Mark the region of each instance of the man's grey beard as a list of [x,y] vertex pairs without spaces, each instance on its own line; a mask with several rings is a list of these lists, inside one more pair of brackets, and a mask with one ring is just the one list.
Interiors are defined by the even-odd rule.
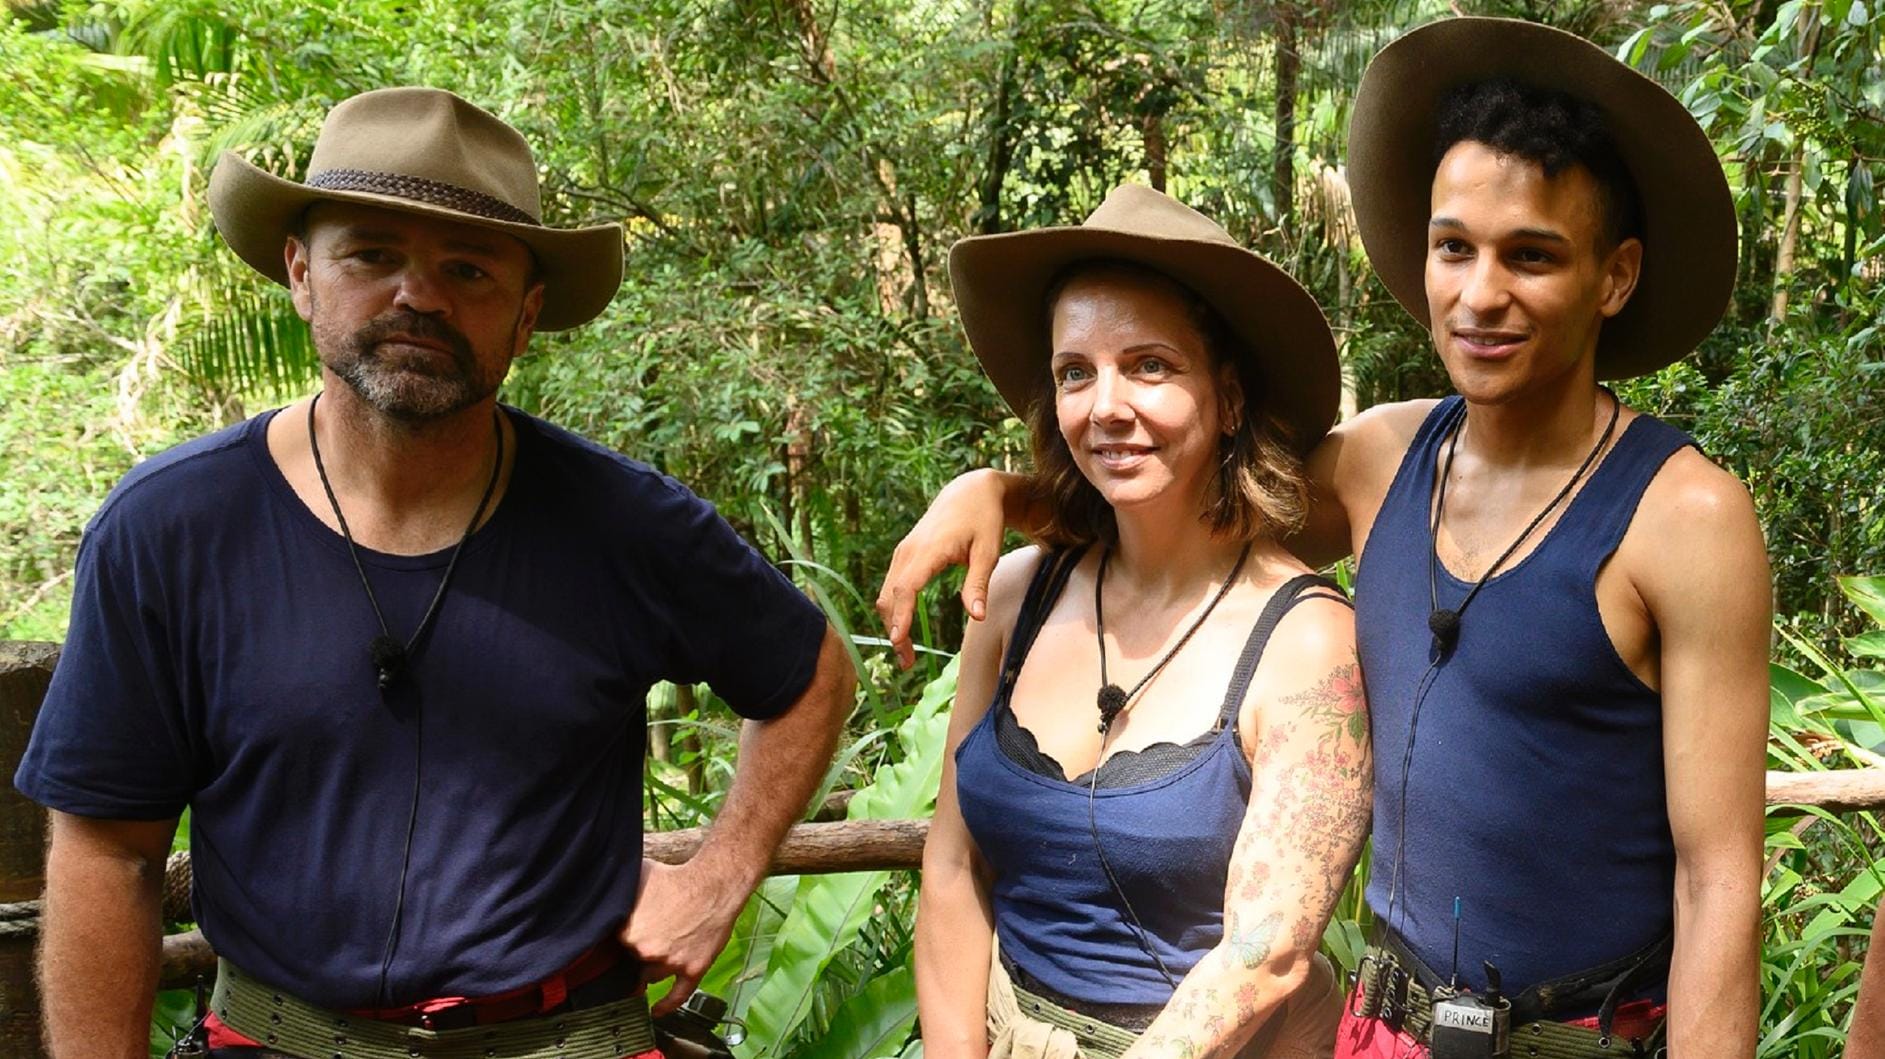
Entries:
[[[494,372],[483,371],[467,337],[434,317],[399,310],[377,317],[350,334],[337,334],[321,324],[317,305],[312,330],[317,350],[324,365],[342,379],[368,405],[391,419],[418,425],[444,419],[473,406],[495,393],[503,381],[505,365]],[[380,342],[398,333],[445,343],[451,350],[449,366],[439,367],[434,359],[422,366],[389,363],[379,350]]]

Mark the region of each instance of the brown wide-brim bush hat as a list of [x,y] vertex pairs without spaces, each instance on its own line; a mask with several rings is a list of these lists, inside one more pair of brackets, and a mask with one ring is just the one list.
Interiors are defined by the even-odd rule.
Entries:
[[288,285],[283,247],[309,207],[320,201],[361,203],[490,228],[517,238],[532,251],[545,294],[535,329],[549,332],[575,327],[599,315],[619,288],[623,270],[623,236],[618,224],[559,230],[542,225],[537,169],[529,145],[517,131],[494,116],[451,93],[438,89],[406,87],[370,91],[345,100],[329,112],[310,157],[307,183],[297,183],[262,170],[232,152],[224,152],[210,180],[210,205],[219,232],[245,262],[278,284]]
[[1048,377],[1051,355],[1050,312],[1045,300],[1049,286],[1066,268],[1084,261],[1124,261],[1148,267],[1183,285],[1215,308],[1255,362],[1265,391],[1248,397],[1288,427],[1294,447],[1306,454],[1334,424],[1340,400],[1340,368],[1334,339],[1324,315],[1308,292],[1282,269],[1240,245],[1217,223],[1165,194],[1143,186],[1127,184],[1115,189],[1081,225],[972,237],[955,243],[948,265],[959,313],[973,351],[1005,402],[1022,419]]
[[1658,84],[1579,36],[1511,18],[1460,17],[1445,19],[1411,30],[1382,49],[1368,66],[1354,100],[1348,143],[1347,172],[1359,233],[1374,269],[1399,302],[1424,325],[1432,324],[1424,284],[1439,104],[1449,91],[1466,84],[1500,78],[1573,96],[1597,105],[1638,194],[1643,225],[1644,259],[1638,286],[1622,312],[1602,324],[1595,358],[1598,378],[1617,379],[1648,373],[1684,357],[1704,339],[1726,311],[1735,277],[1738,243],[1734,205],[1719,158],[1703,130],[1685,107]]

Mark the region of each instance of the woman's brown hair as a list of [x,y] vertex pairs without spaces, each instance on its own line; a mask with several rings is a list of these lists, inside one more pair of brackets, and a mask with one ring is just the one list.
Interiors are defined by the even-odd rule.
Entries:
[[[1267,535],[1284,538],[1303,526],[1309,489],[1303,466],[1287,427],[1265,405],[1266,390],[1255,357],[1209,302],[1163,273],[1134,262],[1103,259],[1079,262],[1061,271],[1048,286],[1043,308],[1050,322],[1058,298],[1074,280],[1100,273],[1147,279],[1175,292],[1186,302],[1187,314],[1203,339],[1213,367],[1231,364],[1245,399],[1235,430],[1219,439],[1221,459],[1212,493],[1200,515],[1213,533],[1246,542]],[[1042,373],[1027,415],[1035,467],[1030,483],[1031,501],[1048,516],[1033,534],[1041,545],[1063,547],[1116,539],[1117,528],[1111,506],[1081,472],[1058,428],[1055,384],[1050,373]]]

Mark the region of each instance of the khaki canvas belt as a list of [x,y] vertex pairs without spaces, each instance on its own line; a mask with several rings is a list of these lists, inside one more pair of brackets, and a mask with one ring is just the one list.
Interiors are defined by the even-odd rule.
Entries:
[[459,1029],[433,1030],[374,1020],[320,1008],[252,979],[226,961],[220,961],[210,1008],[227,1027],[280,1052],[309,1059],[613,1059],[655,1050],[656,1042],[644,995],[576,1011]]
[[1016,985],[1013,990],[1017,1008],[1022,1016],[1068,1030],[1079,1043],[1080,1054],[1091,1059],[1118,1059],[1138,1039],[1138,1034],[1099,1019],[1071,1010]]
[[[1383,1019],[1398,1026],[1424,1044],[1428,1041],[1434,995],[1422,984],[1416,962],[1389,939],[1389,944],[1369,946],[1358,968],[1358,989],[1352,1014],[1362,1019]],[[1596,1030],[1546,1018],[1536,1018],[1510,1027],[1510,1055],[1517,1059],[1611,1059],[1654,1055],[1661,1046],[1665,1025],[1660,1025],[1645,1039],[1622,1039],[1603,1034]]]

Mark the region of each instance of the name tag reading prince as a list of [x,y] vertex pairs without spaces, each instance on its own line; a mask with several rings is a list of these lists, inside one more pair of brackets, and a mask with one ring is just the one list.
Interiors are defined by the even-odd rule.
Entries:
[[1486,968],[1489,986],[1485,994],[1456,994],[1446,988],[1437,992],[1433,1004],[1430,1037],[1431,1059],[1502,1059],[1509,1054],[1509,1029],[1510,1003],[1499,994],[1497,970],[1487,963]]

